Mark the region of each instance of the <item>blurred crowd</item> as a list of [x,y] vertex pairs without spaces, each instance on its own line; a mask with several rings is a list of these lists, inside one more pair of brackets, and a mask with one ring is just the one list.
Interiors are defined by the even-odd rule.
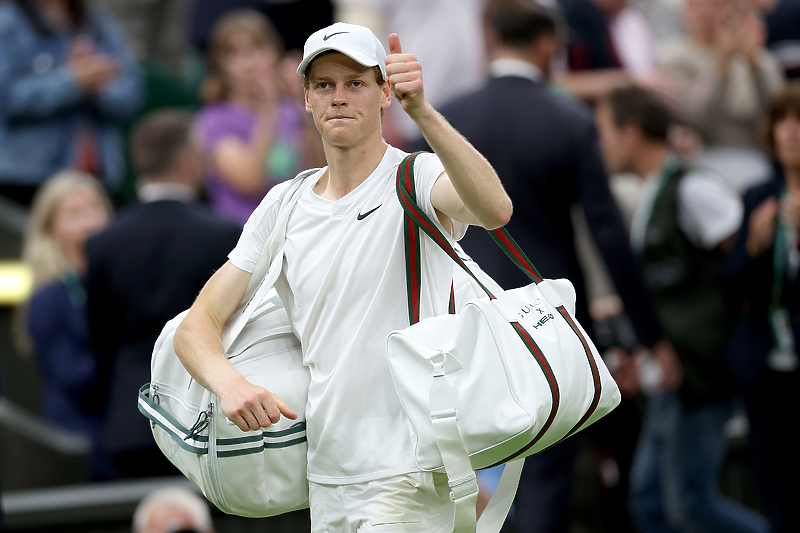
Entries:
[[[302,78],[296,74],[306,36],[336,20],[365,25],[384,41],[395,32],[423,66],[426,98],[494,165],[516,207],[509,230],[546,278],[568,277],[578,290],[577,316],[596,342],[624,395],[620,409],[587,432],[596,463],[603,531],[776,533],[800,530],[791,502],[797,497],[798,460],[786,433],[795,414],[800,373],[795,338],[800,332],[800,79],[800,0],[438,0],[0,0],[0,196],[30,212],[21,258],[34,274],[32,292],[17,311],[17,351],[35,358],[43,386],[42,419],[92,441],[92,479],[100,481],[178,474],[156,448],[146,419],[137,412],[136,394],[149,379],[151,349],[165,322],[186,308],[235,245],[243,225],[269,189],[304,169],[326,165],[322,143],[305,105]],[[571,502],[578,438],[574,437],[527,461],[509,528],[519,533],[571,531]],[[728,422],[744,415],[756,501],[747,506],[723,495],[717,483],[728,443]],[[526,283],[474,228],[462,242],[464,249],[506,289]],[[419,130],[398,105],[391,105],[382,127],[388,143],[408,151],[426,147]],[[484,497],[492,493],[494,476],[482,476]]]

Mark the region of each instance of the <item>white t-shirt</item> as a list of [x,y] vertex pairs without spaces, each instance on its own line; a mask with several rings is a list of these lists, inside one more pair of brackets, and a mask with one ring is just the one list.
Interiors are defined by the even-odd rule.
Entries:
[[[418,470],[414,460],[409,426],[391,378],[385,353],[387,333],[409,326],[408,318],[402,209],[395,191],[396,171],[406,153],[389,146],[376,170],[357,188],[338,201],[325,200],[311,191],[300,197],[288,221],[283,270],[276,287],[303,348],[304,362],[310,369],[311,381],[306,412],[309,450],[308,477],[312,482],[334,484],[357,483]],[[454,263],[431,241],[425,237],[421,241],[422,267],[422,288],[420,314],[422,318],[446,313]],[[250,273],[275,222],[279,205],[277,200],[286,184],[273,187],[245,225],[240,241],[229,257],[232,264]],[[438,224],[430,198],[431,188],[444,169],[437,155],[424,153],[415,162],[417,200],[422,209]],[[455,223],[458,239],[465,233],[467,225]],[[319,180],[325,168],[307,179]]]
[[[738,231],[743,217],[744,210],[742,200],[737,191],[722,178],[707,171],[693,169],[683,176],[678,187],[678,224],[688,239],[699,248],[709,250],[714,248],[723,240]],[[646,178],[640,202],[634,215],[631,230],[631,242],[636,250],[642,250],[645,229],[660,189],[662,180],[661,169]]]

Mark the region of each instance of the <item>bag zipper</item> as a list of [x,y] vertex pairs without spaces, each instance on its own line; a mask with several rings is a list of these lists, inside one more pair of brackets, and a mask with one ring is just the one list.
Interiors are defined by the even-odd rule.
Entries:
[[223,493],[217,453],[217,429],[216,418],[213,413],[214,407],[214,400],[216,396],[212,395],[212,400],[208,405],[208,411],[210,415],[209,433],[208,462],[212,488],[215,493],[218,507],[228,513],[232,513],[226,501]]
[[176,400],[188,411],[196,415],[200,413],[201,409],[199,405],[193,403],[187,399],[176,389],[167,384],[157,383],[151,383],[151,389],[154,403],[161,403],[156,399],[159,393]]

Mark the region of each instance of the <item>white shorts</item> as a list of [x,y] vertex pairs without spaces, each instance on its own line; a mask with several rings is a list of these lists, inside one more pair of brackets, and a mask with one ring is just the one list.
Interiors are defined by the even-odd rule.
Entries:
[[311,533],[362,533],[377,532],[396,533],[451,533],[453,528],[454,508],[450,498],[446,475],[427,472],[415,472],[372,481],[343,485],[331,485],[309,482],[309,499],[311,514]]

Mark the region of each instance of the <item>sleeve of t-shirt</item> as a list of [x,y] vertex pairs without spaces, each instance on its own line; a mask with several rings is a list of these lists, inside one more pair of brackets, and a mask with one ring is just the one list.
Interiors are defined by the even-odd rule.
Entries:
[[743,205],[741,197],[734,188],[726,183],[722,178],[693,171],[682,179],[679,188],[680,207],[678,214],[678,221],[681,228],[692,243],[701,248],[712,250],[721,242],[738,231],[743,217]]
[[228,256],[231,263],[238,268],[248,273],[252,272],[259,257],[275,224],[282,198],[291,181],[287,181],[272,187],[265,197],[246,222],[237,244]]
[[213,151],[224,138],[234,137],[244,139],[249,139],[250,133],[241,120],[237,120],[229,111],[222,108],[212,107],[203,110],[199,112],[195,120],[194,130],[202,146],[206,150]]
[[[438,156],[432,153],[420,154],[415,161],[414,167],[415,173],[415,181],[420,192],[418,200],[419,205],[430,218],[435,222],[437,226],[446,236],[450,234],[441,224],[431,201],[431,192],[433,187],[440,175],[444,172],[444,168]],[[469,225],[455,220],[453,220],[454,228],[454,236],[455,240],[460,240],[464,235]]]

